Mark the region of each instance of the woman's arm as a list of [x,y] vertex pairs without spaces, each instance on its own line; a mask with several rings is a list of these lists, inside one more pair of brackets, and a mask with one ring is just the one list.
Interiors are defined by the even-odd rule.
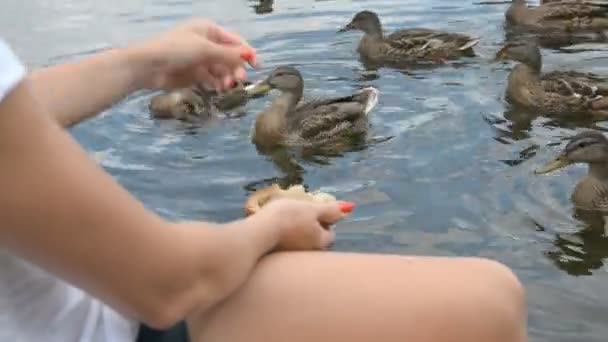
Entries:
[[204,310],[228,295],[244,281],[260,257],[275,248],[278,238],[277,224],[266,224],[264,215],[222,226],[201,223],[170,224],[146,209],[91,160],[62,128],[52,121],[33,93],[31,83],[25,80],[0,104],[0,180],[3,195],[0,199],[0,246],[32,261],[106,301],[125,313],[156,327],[168,327],[193,310]]
[[[282,200],[271,203],[258,213],[244,220],[220,225],[200,222],[171,224],[146,209],[90,159],[50,114],[47,105],[55,100],[55,109],[72,110],[71,118],[77,116],[77,110],[66,103],[69,99],[56,100],[38,93],[54,89],[39,78],[35,86],[29,77],[14,86],[4,83],[2,91],[11,91],[0,102],[0,190],[0,248],[30,261],[81,288],[126,314],[157,328],[166,328],[193,313],[202,313],[229,296],[246,280],[260,258],[273,250],[318,249],[326,247],[333,238],[333,232],[326,229],[344,216],[337,205]],[[191,72],[180,74],[182,68],[192,70],[217,63],[234,75],[243,70],[239,52],[242,46],[226,48],[200,38],[201,30],[221,30],[195,20],[159,40],[131,51],[138,51],[152,69],[147,83],[162,87],[202,79]],[[108,90],[95,97],[95,104],[82,103],[88,111],[130,89],[132,74],[104,76],[105,86],[112,84],[122,90]],[[120,55],[89,61],[112,74],[116,72],[113,62],[120,64]],[[65,68],[63,72],[77,74],[84,79],[91,74],[82,67]],[[16,64],[9,59],[0,61],[9,70]]]
[[40,100],[48,110],[52,117],[65,127],[74,125],[95,115],[109,107],[134,91],[138,90],[143,86],[137,82],[141,77],[132,66],[136,64],[130,49],[112,49],[91,57],[76,61],[40,69],[31,73],[30,77],[32,85]]
[[273,250],[314,249],[325,248],[331,241],[333,234],[322,227],[321,223],[332,224],[343,217],[337,204],[279,201],[272,203],[259,213],[246,219],[222,225],[202,223],[171,224],[149,211],[121,187],[81,150],[68,133],[50,118],[33,91],[31,82],[25,79],[0,103],[0,186],[0,247],[29,260],[90,293],[124,313],[157,328],[166,328],[193,313],[202,313],[232,294],[248,277],[260,258]]
[[255,51],[239,37],[206,20],[194,19],[150,40],[139,42],[126,48],[112,49],[91,57],[80,60],[38,70],[31,73],[30,77],[33,88],[41,102],[55,120],[65,127],[74,125],[97,114],[136,90],[144,89],[167,89],[190,86],[196,82],[202,82],[221,90],[232,84],[233,79],[246,79],[246,74],[243,64],[243,59],[253,66],[257,66]]

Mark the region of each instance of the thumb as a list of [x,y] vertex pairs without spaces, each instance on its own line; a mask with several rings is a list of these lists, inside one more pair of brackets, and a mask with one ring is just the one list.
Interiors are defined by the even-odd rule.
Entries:
[[317,204],[317,219],[321,222],[330,225],[332,225],[346,216],[346,212],[341,208],[345,205],[342,204],[348,202],[344,202],[334,201],[336,202],[322,203]]
[[331,247],[334,243],[336,238],[336,235],[334,231],[330,229],[324,229],[320,226],[321,232],[321,249],[327,249]]

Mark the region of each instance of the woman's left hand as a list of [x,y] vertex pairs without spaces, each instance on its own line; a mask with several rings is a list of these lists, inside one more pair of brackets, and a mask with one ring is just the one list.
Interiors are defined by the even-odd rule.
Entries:
[[235,80],[246,80],[245,61],[253,67],[258,66],[255,50],[238,35],[228,32],[214,23],[200,19],[194,19],[173,29],[159,36],[132,47],[134,66],[142,83],[142,87],[150,89],[169,89],[189,86],[196,83],[202,83],[207,86],[222,91],[231,87]]

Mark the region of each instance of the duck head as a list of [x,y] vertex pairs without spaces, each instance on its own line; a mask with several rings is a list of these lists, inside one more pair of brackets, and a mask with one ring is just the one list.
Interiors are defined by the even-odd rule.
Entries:
[[344,32],[354,30],[359,30],[365,33],[372,34],[381,33],[382,29],[381,27],[381,23],[377,14],[371,11],[366,10],[357,13],[353,18],[350,23],[345,26],[337,32]]
[[600,163],[608,163],[608,139],[602,133],[595,131],[588,131],[578,134],[571,138],[569,143],[565,147],[561,153],[551,162],[535,171],[536,174],[545,174],[554,171],[572,164],[579,163],[595,164]]
[[152,115],[157,118],[179,118],[190,115],[197,115],[201,113],[207,108],[205,99],[199,94],[191,89],[178,89],[167,93],[157,95],[152,98],[149,105],[149,108]]
[[303,80],[299,71],[293,67],[287,66],[280,66],[273,70],[271,74],[264,80],[253,85],[249,91],[253,94],[258,94],[265,93],[273,89],[277,89],[284,93],[290,93],[296,95],[301,95],[303,90]]
[[542,56],[539,48],[536,44],[529,42],[519,42],[517,43],[506,43],[496,54],[495,61],[513,60],[524,64],[538,71],[540,71],[542,67]]

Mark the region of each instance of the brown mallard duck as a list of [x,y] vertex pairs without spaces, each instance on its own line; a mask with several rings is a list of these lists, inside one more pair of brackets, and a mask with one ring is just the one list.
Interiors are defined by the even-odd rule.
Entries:
[[534,31],[598,32],[608,29],[608,5],[591,1],[580,1],[572,0],[550,1],[535,7],[528,7],[525,0],[512,0],[512,4],[505,13],[505,18],[508,24],[521,26]]
[[253,7],[256,14],[266,14],[271,13],[273,12],[273,8],[274,0],[258,0],[256,4],[251,6]]
[[533,43],[526,42],[520,43],[512,42],[506,44],[496,55],[496,60],[513,60],[521,62],[514,67],[509,76],[506,94],[507,100],[515,104],[519,105],[551,115],[563,115],[583,113],[603,116],[608,114],[608,98],[604,98],[608,93],[608,84],[604,78],[593,74],[573,71],[554,71],[542,74],[542,58],[539,47]]
[[299,70],[289,66],[279,66],[264,81],[257,83],[252,92],[257,93],[264,93],[272,89],[278,89],[281,93],[266,110],[258,114],[256,120],[252,136],[253,143],[259,147],[266,148],[297,146],[302,148],[330,146],[340,143],[343,139],[366,134],[368,127],[368,119],[367,115],[377,104],[378,91],[371,87],[365,88],[351,95],[340,97],[312,100],[300,104],[303,93],[303,80]]
[[348,25],[338,31],[342,32],[353,30],[362,30],[364,34],[359,43],[357,50],[363,59],[373,63],[390,64],[413,63],[423,62],[442,63],[448,60],[464,57],[471,57],[475,56],[473,48],[480,40],[463,34],[447,32],[424,28],[412,28],[399,30],[388,35],[384,34],[380,20],[377,14],[371,11],[365,10],[356,14]]
[[535,174],[545,174],[575,163],[584,163],[588,164],[588,174],[578,182],[571,197],[572,201],[576,207],[583,209],[592,210],[608,211],[608,140],[602,133],[595,131],[585,131],[572,137],[559,156],[545,166],[535,170]]
[[201,86],[195,86],[174,90],[169,92],[156,95],[150,100],[149,108],[153,117],[161,119],[173,118],[180,120],[189,121],[195,119],[204,119],[214,116],[218,116],[222,113],[236,109],[246,104],[249,99],[262,95],[262,93],[255,93],[251,91],[255,86],[250,82],[245,81],[236,84],[233,88],[223,93],[218,93],[214,90],[208,90]]

